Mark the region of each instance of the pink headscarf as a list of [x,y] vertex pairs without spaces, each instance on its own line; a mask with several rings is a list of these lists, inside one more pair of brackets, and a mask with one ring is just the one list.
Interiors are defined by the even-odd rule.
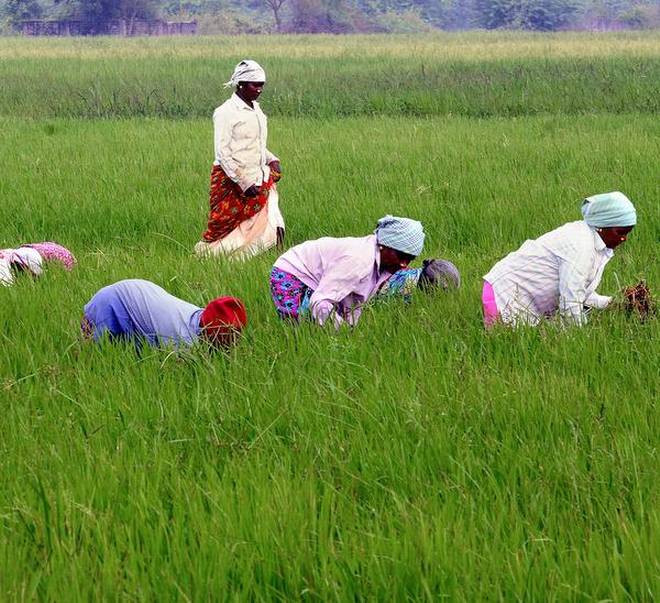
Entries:
[[66,248],[55,242],[47,241],[45,242],[21,245],[24,247],[28,247],[34,249],[40,254],[44,261],[51,261],[55,260],[60,262],[64,266],[66,270],[72,270],[76,262],[74,255]]

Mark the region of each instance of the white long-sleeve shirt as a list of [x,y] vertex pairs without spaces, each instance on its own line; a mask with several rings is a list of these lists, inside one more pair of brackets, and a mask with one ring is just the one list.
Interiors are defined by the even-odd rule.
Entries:
[[264,182],[268,181],[270,174],[269,163],[279,159],[266,149],[267,135],[267,118],[255,100],[251,108],[235,92],[225,103],[215,109],[213,114],[214,134],[215,165],[220,165],[227,175],[240,186],[243,191],[254,185],[260,186]]
[[597,294],[596,289],[601,281],[604,268],[613,255],[613,250],[608,249],[596,231],[584,221],[575,221],[564,225],[533,240],[527,240],[518,250],[511,253],[497,263],[483,278],[492,286],[502,321],[509,324],[523,323],[538,324],[541,318],[559,312],[564,319],[579,325],[586,323],[584,307],[605,308],[613,298]]

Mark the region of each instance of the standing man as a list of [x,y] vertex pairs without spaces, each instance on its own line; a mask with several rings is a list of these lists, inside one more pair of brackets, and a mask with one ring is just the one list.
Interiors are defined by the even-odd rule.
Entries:
[[207,229],[203,234],[203,240],[196,245],[195,250],[199,255],[227,255],[245,259],[277,245],[282,246],[284,234],[284,222],[279,209],[276,183],[281,177],[281,166],[278,158],[267,149],[267,119],[257,101],[263,90],[266,79],[265,71],[257,62],[245,59],[237,65],[231,78],[224,87],[233,87],[235,91],[227,101],[215,110],[213,116],[215,157],[211,174],[210,197],[210,210]]

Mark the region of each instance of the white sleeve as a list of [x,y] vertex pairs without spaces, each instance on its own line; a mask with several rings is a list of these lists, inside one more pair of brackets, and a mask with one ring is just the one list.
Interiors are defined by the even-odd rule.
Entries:
[[269,164],[274,161],[279,161],[279,158],[276,156],[266,148],[266,153],[265,151],[266,157],[266,163]]
[[332,316],[336,328],[339,328],[344,321],[337,311],[336,304],[340,301],[333,298],[332,293],[323,289],[322,280],[318,287],[310,297],[310,310],[312,317],[319,325],[323,325]]
[[579,254],[576,258],[572,260],[561,259],[559,267],[559,310],[560,316],[568,322],[580,326],[586,324],[587,320],[583,307],[586,301],[587,275],[589,258],[584,258],[583,254]]
[[588,296],[585,301],[585,305],[592,308],[599,309],[603,309],[607,308],[612,301],[613,298],[610,296],[605,296],[594,292]]
[[232,152],[233,124],[229,116],[220,111],[216,111],[213,116],[214,132],[214,146],[215,158],[228,177],[238,184],[244,192],[252,183],[247,184],[240,182],[238,165],[234,160],[232,156]]

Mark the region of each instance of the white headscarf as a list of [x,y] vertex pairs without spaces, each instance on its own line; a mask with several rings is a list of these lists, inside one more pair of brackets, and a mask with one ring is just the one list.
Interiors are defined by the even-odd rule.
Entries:
[[34,249],[27,247],[20,247],[22,248],[15,249],[11,255],[10,260],[12,262],[18,263],[26,269],[30,271],[34,276],[40,276],[43,271],[43,259],[39,252]]
[[11,265],[8,256],[4,256],[0,251],[0,285],[8,286],[12,284],[14,280],[13,275],[11,269]]
[[36,250],[29,248],[20,248],[18,249],[0,249],[0,285],[8,286],[13,284],[14,280],[14,276],[11,269],[13,264],[17,264],[30,272],[36,277],[42,274],[43,260],[41,256]]
[[637,221],[635,208],[631,201],[621,192],[613,192],[595,195],[586,198],[583,203],[581,211],[585,221],[592,227],[624,227],[635,226]]
[[245,59],[239,62],[236,66],[230,80],[224,84],[224,87],[231,87],[236,88],[241,81],[248,82],[266,82],[266,75],[264,69],[254,60]]

